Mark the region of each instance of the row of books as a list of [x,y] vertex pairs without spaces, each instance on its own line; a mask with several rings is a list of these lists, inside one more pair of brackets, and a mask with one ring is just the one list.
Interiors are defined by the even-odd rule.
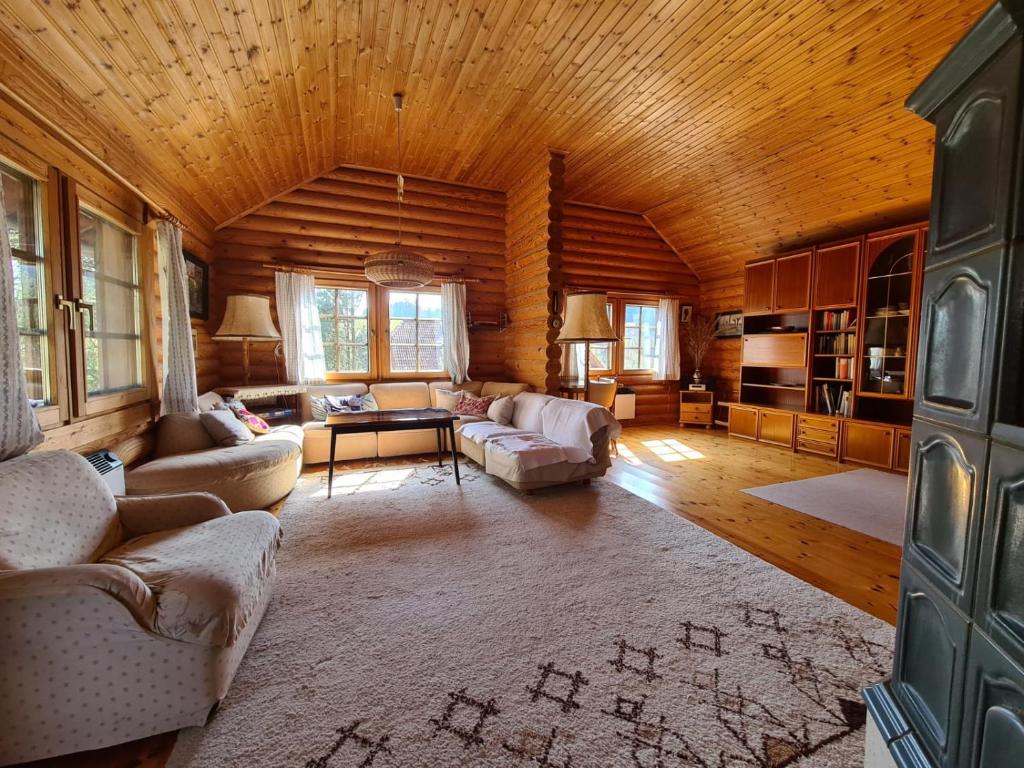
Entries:
[[821,314],[821,324],[819,330],[845,330],[855,328],[856,320],[853,316],[854,310],[848,309],[839,311],[826,311]]
[[851,370],[852,358],[837,358],[835,361],[835,370],[834,377],[841,379],[851,379],[852,375]]
[[817,352],[823,354],[855,354],[856,336],[852,334],[833,334],[829,335],[821,335],[817,337]]
[[817,389],[817,396],[818,400],[817,411],[831,415],[850,416],[850,389],[841,384],[835,384],[821,383]]

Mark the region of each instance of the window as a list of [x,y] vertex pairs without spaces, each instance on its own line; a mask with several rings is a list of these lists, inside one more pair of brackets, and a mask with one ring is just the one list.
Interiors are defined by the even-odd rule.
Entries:
[[442,348],[442,330],[441,326],[442,300],[440,293],[423,291],[419,292],[390,291],[388,297],[389,361],[390,373],[435,373],[444,371]]
[[370,374],[369,291],[365,289],[341,287],[316,287],[316,298],[320,319],[327,371],[340,374]]
[[79,208],[79,240],[83,302],[86,313],[83,317],[85,336],[85,383],[88,396],[109,394],[143,386],[141,321],[137,237],[88,209]]
[[47,335],[47,299],[45,267],[43,256],[41,216],[38,181],[5,165],[0,165],[0,175],[5,203],[7,229],[13,257],[15,304],[21,356],[28,387],[28,396],[33,407],[40,407],[51,403],[49,349]]
[[622,339],[623,351],[623,370],[654,370],[657,362],[657,307],[653,306],[627,303],[624,307],[624,318]]

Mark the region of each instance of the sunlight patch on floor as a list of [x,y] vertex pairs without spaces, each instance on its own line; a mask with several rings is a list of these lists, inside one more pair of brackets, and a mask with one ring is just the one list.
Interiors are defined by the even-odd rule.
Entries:
[[[354,472],[336,476],[333,483],[333,495],[349,495],[379,491],[389,491],[397,489],[416,472],[414,468],[404,468],[362,472]],[[326,485],[314,495],[318,498],[326,498],[327,494]]]
[[703,453],[689,447],[677,440],[669,438],[665,439],[644,441],[643,445],[650,450],[661,460],[665,462],[675,462],[707,458]]
[[630,448],[621,442],[619,442],[617,446],[617,453],[618,457],[627,463],[634,466],[642,465],[643,462],[640,460]]

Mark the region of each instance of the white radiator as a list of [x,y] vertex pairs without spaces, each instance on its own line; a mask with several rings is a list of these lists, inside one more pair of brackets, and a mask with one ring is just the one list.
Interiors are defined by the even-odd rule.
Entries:
[[121,459],[109,450],[101,450],[84,457],[91,464],[102,477],[115,496],[125,495],[125,480],[124,465]]

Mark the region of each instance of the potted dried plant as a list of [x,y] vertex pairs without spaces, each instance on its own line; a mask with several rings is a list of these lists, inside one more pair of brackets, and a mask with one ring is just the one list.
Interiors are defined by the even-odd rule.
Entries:
[[700,384],[702,380],[701,367],[702,362],[711,344],[715,340],[716,324],[712,317],[701,315],[694,315],[686,328],[684,339],[685,348],[694,365],[693,383]]

